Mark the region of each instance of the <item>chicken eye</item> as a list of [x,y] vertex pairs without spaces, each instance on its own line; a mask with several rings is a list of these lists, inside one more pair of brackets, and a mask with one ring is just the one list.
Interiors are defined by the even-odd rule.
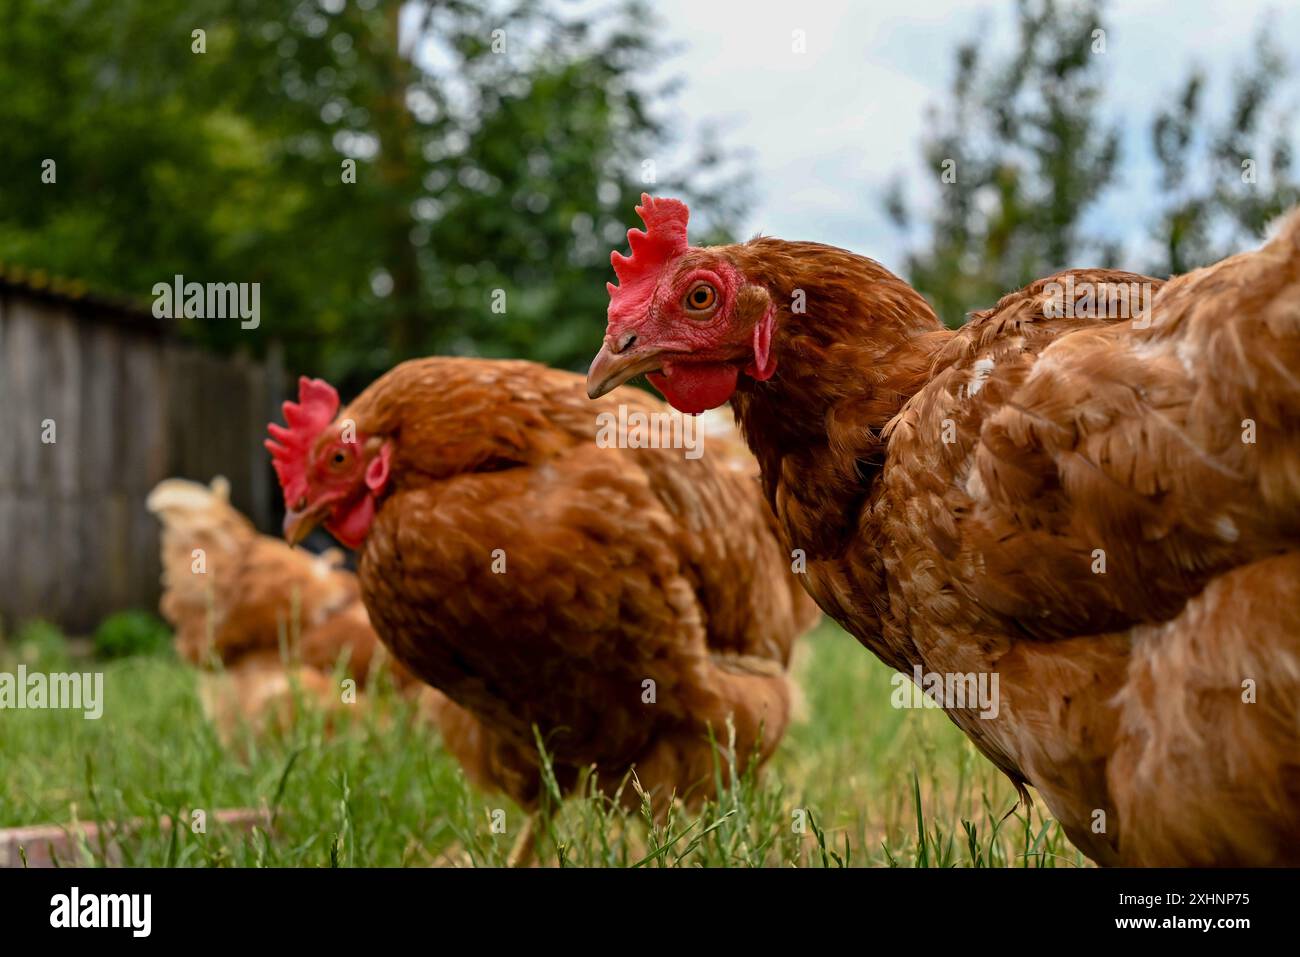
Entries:
[[332,464],[336,466],[344,464],[347,460],[347,454],[342,450],[337,450],[332,457]]
[[713,286],[707,283],[699,283],[690,290],[686,297],[686,308],[693,311],[703,311],[712,308],[717,299],[717,293]]

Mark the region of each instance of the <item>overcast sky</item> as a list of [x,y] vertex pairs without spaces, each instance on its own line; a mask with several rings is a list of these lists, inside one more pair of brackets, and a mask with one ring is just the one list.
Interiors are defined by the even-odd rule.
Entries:
[[[899,241],[882,212],[881,199],[892,177],[933,177],[933,172],[916,169],[927,106],[939,102],[952,80],[954,47],[971,36],[982,36],[990,52],[1010,46],[1014,6],[1009,0],[790,0],[747,2],[660,0],[655,4],[669,39],[683,48],[665,67],[686,82],[673,104],[688,130],[714,124],[726,131],[725,142],[750,152],[756,200],[744,227],[792,239],[813,239],[844,246],[897,266]],[[1122,185],[1099,212],[1106,228],[1133,235],[1136,246],[1151,212],[1143,196],[1154,180],[1147,143],[1151,113],[1177,89],[1194,62],[1208,69],[1212,81],[1208,102],[1222,108],[1232,71],[1248,54],[1260,24],[1271,21],[1279,48],[1295,58],[1300,46],[1300,4],[1292,0],[1125,0],[1110,5],[1104,68],[1109,72],[1107,114],[1122,124],[1126,149]],[[807,53],[792,53],[792,30],[806,31]],[[909,190],[920,200],[929,186],[914,181]],[[1300,76],[1293,76],[1288,86],[1294,100]]]

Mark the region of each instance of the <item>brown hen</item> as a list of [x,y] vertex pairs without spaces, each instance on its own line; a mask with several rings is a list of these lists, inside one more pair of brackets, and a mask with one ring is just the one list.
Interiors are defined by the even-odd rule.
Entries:
[[808,554],[807,584],[821,607],[886,662],[910,676],[999,679],[996,709],[943,697],[949,715],[1016,784],[1036,787],[1075,844],[1099,862],[1154,865],[1300,864],[1300,218],[1293,217],[1265,247],[1167,282],[1106,270],[1075,270],[1033,283],[949,332],[918,293],[875,262],[837,248],[765,238],[711,249],[688,246],[684,204],[644,198],[648,234],[633,230],[631,258],[616,254],[608,333],[588,379],[593,396],[642,371],[680,408],[698,410],[731,399],[788,546]]
[[272,450],[288,504],[285,535],[293,542],[319,522],[358,554],[362,593],[374,626],[396,658],[413,673],[442,691],[478,720],[482,760],[468,765],[477,783],[502,790],[526,809],[539,806],[538,730],[562,790],[572,789],[583,769],[594,767],[599,785],[613,792],[632,768],[659,810],[673,793],[691,802],[707,793],[715,771],[711,735],[724,745],[733,727],[738,760],[767,759],[785,730],[792,695],[786,670],[795,638],[817,617],[778,546],[772,517],[760,494],[752,458],[738,442],[704,435],[698,458],[689,448],[638,448],[654,438],[639,414],[661,416],[673,428],[666,406],[632,389],[592,406],[580,376],[526,362],[431,358],[403,363],[370,386],[340,413],[335,392],[320,380],[302,380],[299,403],[285,403],[289,428],[272,427]]

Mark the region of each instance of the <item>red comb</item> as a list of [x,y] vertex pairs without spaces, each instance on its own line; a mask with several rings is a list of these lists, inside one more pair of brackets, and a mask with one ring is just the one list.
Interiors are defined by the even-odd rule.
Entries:
[[685,203],[675,199],[654,198],[643,193],[636,211],[646,226],[646,231],[630,228],[627,234],[632,256],[626,256],[617,251],[611,253],[611,262],[620,284],[607,283],[610,299],[610,320],[616,319],[616,314],[639,310],[653,291],[659,274],[669,261],[688,249],[687,228],[689,211]]
[[304,376],[299,379],[299,402],[285,401],[282,408],[288,428],[272,423],[267,426],[272,439],[266,440],[264,444],[272,456],[274,468],[281,484],[286,503],[290,508],[307,493],[306,473],[308,452],[315,439],[333,420],[339,408],[339,397],[335,389],[325,381]]

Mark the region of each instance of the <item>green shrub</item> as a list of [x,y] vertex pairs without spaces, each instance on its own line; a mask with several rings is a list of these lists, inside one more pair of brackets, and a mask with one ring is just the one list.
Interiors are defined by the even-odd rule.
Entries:
[[19,660],[27,663],[42,662],[57,662],[65,660],[67,656],[67,646],[64,634],[55,624],[39,619],[27,620],[20,625],[11,637],[11,643]]
[[171,647],[171,629],[155,615],[141,611],[127,611],[114,614],[105,619],[95,632],[93,641],[95,654],[102,658],[117,658],[135,655],[156,655],[168,652]]

